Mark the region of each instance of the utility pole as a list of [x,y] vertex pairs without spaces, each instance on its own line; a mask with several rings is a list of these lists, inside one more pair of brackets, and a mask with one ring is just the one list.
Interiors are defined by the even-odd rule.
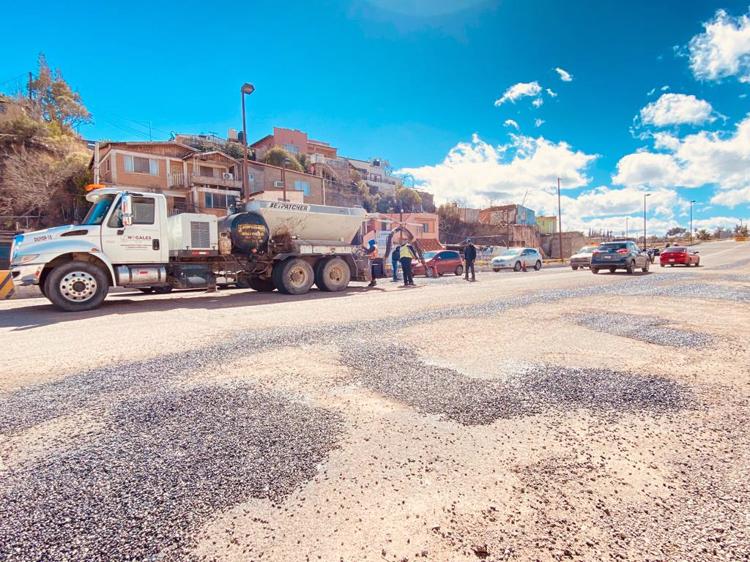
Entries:
[[646,198],[652,194],[646,193],[643,198],[643,219],[644,227],[643,225],[644,239],[644,250],[648,249],[647,248],[647,219],[646,202]]
[[691,199],[690,204],[690,235],[689,239],[691,245],[693,242],[693,205],[696,201]]
[[245,99],[245,95],[251,95],[255,89],[253,85],[249,83],[245,83],[241,88],[241,102],[242,112],[243,134],[243,153],[242,176],[242,196],[243,198],[247,197],[248,162],[248,155],[247,132],[246,122]]
[[560,179],[558,176],[557,181],[558,208],[558,235],[560,254],[560,259],[563,260],[562,230],[561,215],[561,202],[560,183]]
[[100,146],[98,141],[96,141],[94,149],[94,184],[100,184]]
[[625,239],[627,239],[629,235],[629,227],[628,220],[629,222],[629,217],[626,217],[625,232]]

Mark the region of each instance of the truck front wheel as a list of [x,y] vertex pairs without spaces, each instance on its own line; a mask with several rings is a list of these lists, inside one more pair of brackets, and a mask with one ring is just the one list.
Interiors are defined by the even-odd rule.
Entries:
[[78,261],[71,261],[54,268],[47,276],[45,281],[44,294],[55,306],[65,311],[73,312],[90,310],[99,306],[105,298],[108,292],[109,284],[105,272],[95,265],[88,262]]
[[317,265],[316,270],[315,281],[318,288],[323,291],[332,292],[338,292],[346,289],[351,279],[351,272],[348,264],[342,259],[338,257],[334,257],[323,261]]
[[292,258],[276,264],[273,271],[273,279],[275,287],[282,293],[296,295],[307,293],[311,287],[314,281],[314,273],[312,267],[305,260],[298,258]]

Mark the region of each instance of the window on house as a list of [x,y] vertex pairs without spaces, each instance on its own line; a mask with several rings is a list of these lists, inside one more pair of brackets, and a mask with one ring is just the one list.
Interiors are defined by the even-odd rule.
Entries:
[[430,232],[430,223],[428,222],[424,222],[423,224],[422,222],[423,232],[428,233]]
[[291,153],[294,154],[298,154],[299,150],[297,146],[293,144],[284,144],[283,147],[286,151]]
[[205,208],[222,209],[229,209],[236,206],[238,201],[238,196],[207,192],[204,194]]
[[125,155],[124,159],[125,171],[131,173],[136,173],[147,174],[155,176],[159,176],[159,169],[158,160],[149,158],[130,156],[132,155]]
[[306,197],[310,195],[310,186],[308,182],[307,181],[295,180],[294,183],[294,189],[298,191],[302,191]]
[[210,177],[214,177],[214,168],[205,166],[199,166],[199,175],[201,176]]

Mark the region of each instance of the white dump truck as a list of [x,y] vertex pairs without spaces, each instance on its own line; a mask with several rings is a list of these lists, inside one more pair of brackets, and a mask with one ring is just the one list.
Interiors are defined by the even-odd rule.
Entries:
[[322,291],[342,291],[353,281],[371,280],[369,260],[355,240],[367,215],[364,209],[272,201],[249,201],[242,212],[218,218],[210,214],[185,213],[168,216],[166,200],[162,194],[112,188],[99,188],[87,193],[92,206],[81,224],[64,226],[16,235],[12,245],[10,260],[13,283],[17,286],[36,285],[53,304],[65,311],[90,310],[100,305],[111,287],[137,288],[145,292],[168,292],[173,289],[214,288],[217,275],[259,291],[277,291],[287,294],[304,294],[315,284]]

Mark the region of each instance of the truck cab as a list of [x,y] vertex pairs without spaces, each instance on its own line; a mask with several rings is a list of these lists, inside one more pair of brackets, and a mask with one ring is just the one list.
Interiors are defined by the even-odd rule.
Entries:
[[126,191],[115,188],[101,188],[86,195],[92,206],[81,224],[63,226],[17,235],[11,248],[10,265],[14,284],[18,286],[38,285],[44,295],[63,310],[84,310],[100,305],[111,286],[167,286],[165,265],[169,260],[166,199],[162,194]]

